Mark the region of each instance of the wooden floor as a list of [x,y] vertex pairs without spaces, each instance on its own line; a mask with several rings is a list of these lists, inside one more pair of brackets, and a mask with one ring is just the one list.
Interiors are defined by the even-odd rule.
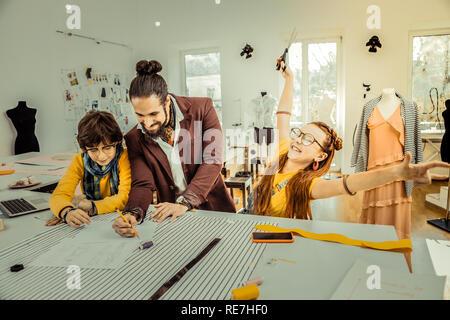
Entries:
[[[414,237],[450,240],[450,234],[427,223],[427,220],[441,218],[444,216],[441,212],[425,206],[425,199],[427,194],[440,192],[440,187],[447,185],[447,182],[435,181],[428,186],[414,187],[412,195],[413,200],[411,214],[412,214],[411,229],[411,237],[416,238]],[[358,223],[361,210],[363,191],[354,196],[346,195],[332,198],[313,201],[312,208],[313,218],[318,220],[329,221],[347,222]],[[234,199],[237,200],[236,207],[238,211],[242,207],[242,193],[238,190],[234,188]]]

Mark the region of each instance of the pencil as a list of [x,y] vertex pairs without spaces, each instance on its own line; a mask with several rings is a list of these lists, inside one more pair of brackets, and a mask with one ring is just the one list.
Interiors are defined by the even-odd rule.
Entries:
[[[129,223],[128,221],[123,215],[118,208],[117,210],[116,208],[117,212],[124,221],[125,223]],[[138,235],[137,231],[134,231],[135,236],[140,239],[139,235]]]

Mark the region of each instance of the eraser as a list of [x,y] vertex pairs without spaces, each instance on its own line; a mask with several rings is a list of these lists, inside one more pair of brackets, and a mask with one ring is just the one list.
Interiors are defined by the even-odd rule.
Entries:
[[254,284],[258,285],[258,286],[262,284],[263,282],[263,278],[259,277],[251,279],[250,279],[246,281],[243,281],[243,286],[246,286]]
[[146,242],[140,245],[139,248],[140,249],[142,250],[145,249],[149,248],[153,246],[153,242],[151,241],[147,242]]

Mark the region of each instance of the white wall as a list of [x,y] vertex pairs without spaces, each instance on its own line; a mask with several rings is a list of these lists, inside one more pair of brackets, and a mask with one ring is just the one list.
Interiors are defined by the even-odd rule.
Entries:
[[[296,27],[301,38],[343,35],[343,68],[345,121],[344,140],[344,148],[341,154],[344,172],[350,172],[350,161],[352,150],[352,136],[354,127],[359,119],[364,102],[362,83],[366,81],[372,84],[371,98],[385,87],[393,87],[406,96],[408,87],[409,31],[418,28],[450,27],[450,0],[376,0],[314,0],[223,0],[219,6],[212,0],[192,0],[146,1],[138,0],[139,26],[141,32],[141,42],[135,44],[138,58],[151,58],[159,60],[164,66],[170,88],[175,93],[182,94],[180,50],[210,47],[221,47],[223,112],[224,128],[231,128],[231,124],[239,121],[240,112],[235,101],[240,99],[244,108],[261,91],[268,91],[278,97],[281,92],[279,87],[280,77],[274,70],[274,59],[281,54],[291,30]],[[381,31],[369,31],[366,26],[368,15],[365,11],[369,5],[378,5],[381,9]],[[372,35],[379,35],[383,48],[376,54],[369,54],[365,44]],[[238,55],[247,41],[255,48],[254,58],[246,60]],[[154,21],[161,21],[161,27],[155,28]],[[148,55],[150,49],[155,55]]]
[[[408,32],[416,28],[450,27],[450,0],[314,0],[222,0],[219,6],[212,0],[124,0],[68,1],[82,7],[82,28],[81,33],[131,45],[135,50],[130,54],[117,47],[98,46],[86,40],[66,41],[54,31],[65,27],[64,1],[52,0],[40,1],[0,0],[0,108],[2,113],[23,99],[38,110],[37,134],[43,150],[56,151],[70,146],[72,138],[65,130],[59,86],[59,68],[74,65],[92,64],[134,72],[135,63],[142,58],[159,60],[164,66],[163,75],[168,80],[170,91],[182,95],[180,51],[199,48],[219,47],[221,51],[223,114],[224,128],[231,128],[231,124],[239,121],[240,113],[236,100],[240,100],[243,108],[261,91],[267,91],[278,97],[280,93],[280,77],[274,69],[274,59],[281,54],[294,25],[302,38],[343,35],[343,70],[345,119],[344,148],[340,153],[343,158],[343,170],[348,173],[352,147],[352,132],[359,118],[363,103],[362,81],[371,81],[373,94],[379,93],[382,88],[393,87],[407,96],[409,47]],[[0,156],[12,153],[13,131],[5,116],[0,116]],[[381,31],[370,31],[366,29],[367,7],[373,4],[381,7]],[[383,47],[376,55],[368,53],[364,43],[374,34],[380,37]],[[255,48],[254,58],[246,60],[238,55],[247,41]],[[154,21],[161,21],[161,26],[156,28]]]
[[[0,143],[0,156],[13,155],[16,131],[7,117],[5,111],[16,106],[19,100],[25,100],[28,106],[37,109],[36,135],[43,152],[57,152],[74,149],[74,138],[71,123],[64,120],[63,97],[63,89],[60,79],[60,69],[65,68],[81,68],[85,66],[93,66],[99,69],[131,73],[133,66],[132,51],[123,47],[104,44],[98,45],[93,41],[73,37],[66,38],[55,30],[69,31],[66,26],[67,15],[65,9],[66,1],[54,0],[36,1],[14,0],[0,0]],[[134,29],[136,10],[128,1],[84,1],[69,1],[81,7],[81,30],[73,30],[73,32],[115,42],[128,44],[133,41],[130,37],[130,30]]]

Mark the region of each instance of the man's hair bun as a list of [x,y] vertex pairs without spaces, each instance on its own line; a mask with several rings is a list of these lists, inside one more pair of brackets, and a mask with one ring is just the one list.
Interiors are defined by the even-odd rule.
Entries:
[[140,60],[136,65],[136,71],[139,76],[150,75],[156,74],[162,70],[162,66],[158,61],[154,60],[149,61],[145,60]]

